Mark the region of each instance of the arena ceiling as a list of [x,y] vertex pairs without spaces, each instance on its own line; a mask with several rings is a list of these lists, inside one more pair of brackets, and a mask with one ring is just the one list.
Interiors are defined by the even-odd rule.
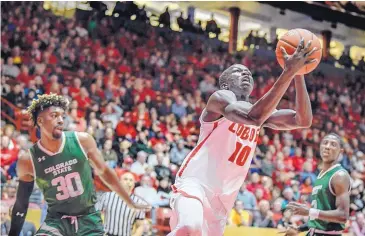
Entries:
[[[320,34],[322,30],[327,29],[331,30],[333,34],[333,38],[341,41],[348,45],[357,45],[361,47],[365,47],[365,22],[365,16],[356,16],[361,20],[357,20],[364,29],[364,30],[357,28],[348,26],[343,23],[339,22],[336,23],[336,28],[333,28],[335,22],[322,19],[320,21],[307,14],[302,13],[289,9],[282,11],[278,6],[272,6],[272,2],[254,2],[226,1],[214,2],[206,1],[202,2],[192,1],[186,1],[182,2],[171,2],[182,8],[193,6],[197,9],[209,12],[215,12],[218,17],[218,23],[225,25],[224,19],[229,21],[229,7],[237,7],[241,9],[240,18],[240,30],[247,30],[247,27],[241,27],[241,25],[250,22],[258,25],[267,29],[271,27],[288,29],[297,28],[304,28],[310,30],[315,33]],[[312,5],[315,3],[308,3],[302,2],[302,4]],[[219,22],[219,14],[220,16],[222,22]],[[334,5],[330,7],[334,11]],[[340,11],[338,8],[336,11]]]

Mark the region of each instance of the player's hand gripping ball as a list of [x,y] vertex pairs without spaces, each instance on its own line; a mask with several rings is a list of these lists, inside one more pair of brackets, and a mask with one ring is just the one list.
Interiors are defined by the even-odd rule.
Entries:
[[296,74],[301,75],[308,74],[316,68],[320,62],[322,57],[322,47],[318,37],[311,32],[307,30],[303,29],[294,29],[289,31],[280,38],[277,45],[276,50],[276,55],[278,62],[282,68],[284,68],[287,57],[293,56],[294,53],[297,56],[301,56],[305,57],[306,61],[301,67]]

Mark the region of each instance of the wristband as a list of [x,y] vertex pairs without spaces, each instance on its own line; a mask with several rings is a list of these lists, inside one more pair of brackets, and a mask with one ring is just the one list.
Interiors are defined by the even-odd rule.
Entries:
[[309,216],[310,220],[314,220],[318,218],[319,216],[320,210],[312,208],[309,210]]

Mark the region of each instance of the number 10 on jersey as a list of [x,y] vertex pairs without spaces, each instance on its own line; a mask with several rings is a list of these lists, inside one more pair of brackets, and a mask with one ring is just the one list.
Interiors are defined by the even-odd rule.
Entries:
[[251,147],[250,146],[246,146],[242,147],[243,146],[242,143],[236,142],[236,145],[235,150],[229,158],[228,160],[233,163],[237,164],[239,166],[244,166],[251,151]]

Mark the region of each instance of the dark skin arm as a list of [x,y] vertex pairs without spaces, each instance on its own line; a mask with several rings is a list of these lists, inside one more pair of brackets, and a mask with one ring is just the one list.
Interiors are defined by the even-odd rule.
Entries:
[[23,154],[19,156],[17,164],[17,175],[20,181],[21,180],[26,182],[30,182],[34,181],[34,176],[32,163],[30,154],[28,153],[30,152],[24,152]]
[[305,83],[304,75],[298,75],[294,78],[296,90],[296,106],[295,111],[290,109],[283,109],[279,110],[270,116],[266,121],[263,126],[278,130],[290,130],[298,128],[307,128],[311,126],[313,115],[312,117],[312,112],[311,105],[309,97]]
[[[314,62],[314,60],[306,60],[316,49],[315,47],[311,52],[307,51],[311,44],[309,42],[306,48],[302,49],[299,46],[294,54],[290,56],[282,49],[285,61],[285,67],[281,75],[269,91],[253,105],[247,102],[238,101],[234,93],[228,90],[219,90],[212,94],[208,101],[206,109],[207,113],[205,116],[212,117],[211,113],[216,114],[215,117],[223,116],[232,122],[257,126],[261,126],[266,122],[268,127],[279,129],[290,129],[302,127],[309,127],[311,124],[311,109],[307,110],[302,108],[296,112],[291,110],[285,110],[272,114],[279,103],[282,97],[285,93],[297,71],[304,65]],[[301,105],[305,105],[306,108],[310,107],[309,99],[304,82],[304,77],[302,76],[296,80],[297,94],[297,108]],[[270,118],[272,119],[267,122],[266,121]],[[301,114],[296,115],[297,112]]]
[[[345,224],[349,217],[350,199],[349,193],[350,185],[350,178],[347,173],[341,171],[336,173],[334,177],[332,178],[331,185],[336,197],[336,210],[320,211],[318,219],[328,222],[331,222]],[[290,202],[287,207],[292,210],[294,215],[298,215],[307,216],[309,215],[309,208],[305,205],[300,204],[295,202]]]
[[31,157],[28,152],[20,154],[17,164],[17,174],[19,178],[19,186],[17,192],[16,200],[11,214],[11,222],[9,234],[10,236],[15,235],[19,235],[21,229],[22,229],[27,213],[28,206],[30,197],[34,187],[34,176],[33,169],[31,161]]
[[87,155],[92,166],[93,166],[103,182],[111,189],[115,192],[127,203],[129,207],[136,209],[147,210],[151,208],[147,205],[140,205],[133,202],[129,196],[128,192],[124,189],[119,180],[114,170],[108,167],[103,158],[102,155],[98,149],[94,138],[87,133],[79,132],[81,133],[77,133],[79,140]]

